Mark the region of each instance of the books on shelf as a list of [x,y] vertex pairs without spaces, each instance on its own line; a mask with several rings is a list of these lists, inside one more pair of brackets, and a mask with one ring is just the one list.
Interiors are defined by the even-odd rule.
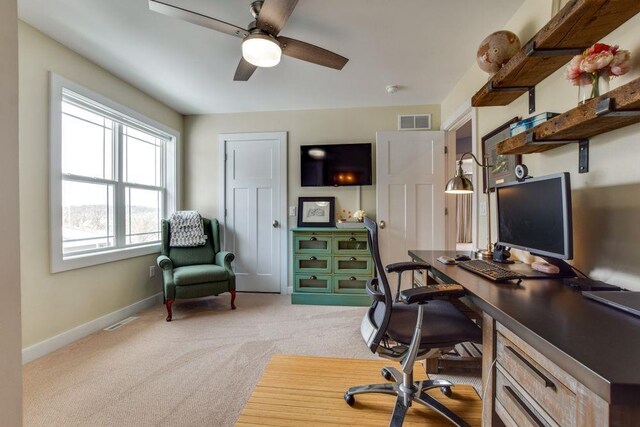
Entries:
[[512,137],[516,135],[524,132],[554,117],[559,115],[559,113],[545,112],[536,115],[519,121],[510,125],[510,136]]

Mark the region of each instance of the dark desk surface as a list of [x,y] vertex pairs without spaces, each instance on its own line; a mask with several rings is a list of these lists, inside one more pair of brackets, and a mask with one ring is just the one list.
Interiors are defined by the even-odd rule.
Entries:
[[453,256],[456,252],[446,251],[427,251],[413,250],[408,253],[414,260],[430,263],[433,274],[461,285],[467,289],[471,301],[496,320],[512,331],[586,386],[611,404],[640,404],[640,318],[628,314],[582,297],[580,292],[562,284],[560,280],[546,279],[534,279],[524,280],[518,285],[508,283],[495,283],[456,266],[445,265],[436,260],[441,255]]

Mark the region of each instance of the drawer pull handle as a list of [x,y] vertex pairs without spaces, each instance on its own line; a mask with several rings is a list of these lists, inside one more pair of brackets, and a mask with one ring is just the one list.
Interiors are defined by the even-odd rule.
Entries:
[[523,356],[517,351],[510,346],[506,346],[506,349],[512,353],[525,369],[541,380],[545,387],[546,388],[550,388],[556,391],[556,384],[552,381],[545,375],[533,365]]
[[354,257],[350,257],[349,260],[350,261],[356,261],[358,260]]
[[352,276],[348,279],[351,281],[353,281],[357,280],[356,277]]
[[354,237],[350,237],[349,240],[351,242],[355,242],[357,239]]
[[311,276],[310,275],[309,280],[317,280],[317,277],[315,276]]
[[549,427],[549,424],[540,419],[534,411],[514,389],[510,386],[504,385],[503,387],[506,394],[522,412],[532,425],[536,425],[542,427]]
[[311,256],[310,259],[312,261],[314,261],[318,259],[314,256]]
[[310,241],[317,241],[317,238],[316,237],[312,237],[311,236]]

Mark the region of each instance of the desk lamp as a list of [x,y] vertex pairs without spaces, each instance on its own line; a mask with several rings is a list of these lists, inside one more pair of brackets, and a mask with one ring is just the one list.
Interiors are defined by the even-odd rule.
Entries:
[[[479,167],[483,168],[487,184],[487,188],[489,185],[489,169],[493,167],[488,161],[488,156],[485,156],[485,164],[480,163],[474,154],[470,152],[465,152],[457,162],[457,171],[455,177],[449,180],[445,189],[445,193],[450,194],[473,194],[474,190],[473,184],[469,179],[465,177],[462,167],[462,162],[465,156],[471,156],[475,162]],[[487,219],[487,246],[485,250],[478,250],[477,253],[482,259],[492,259],[493,255],[493,245],[491,242],[491,216],[490,193],[489,188],[486,189],[487,199],[486,203]]]

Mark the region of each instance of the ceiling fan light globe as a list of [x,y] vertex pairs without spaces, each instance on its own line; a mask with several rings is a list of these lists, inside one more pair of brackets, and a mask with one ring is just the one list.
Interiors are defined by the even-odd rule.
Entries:
[[243,58],[248,62],[259,67],[272,67],[277,65],[280,61],[282,53],[282,50],[278,42],[270,36],[262,34],[253,34],[246,37],[242,44],[242,50]]

